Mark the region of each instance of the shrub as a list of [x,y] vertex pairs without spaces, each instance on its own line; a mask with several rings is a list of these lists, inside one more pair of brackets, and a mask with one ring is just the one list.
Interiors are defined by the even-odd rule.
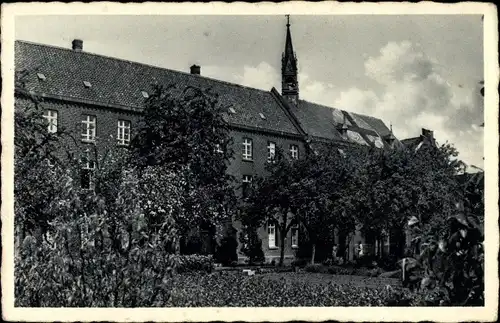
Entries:
[[243,226],[242,230],[241,230],[239,238],[241,246],[241,251],[244,255],[248,257],[249,264],[262,263],[266,260],[262,249],[262,242],[257,233],[257,229],[252,226]]
[[441,226],[442,231],[439,237],[436,233],[429,233],[421,228],[426,227],[417,221],[414,230],[422,232],[417,238],[422,242],[427,241],[426,245],[422,244],[423,252],[414,259],[410,259],[414,267],[406,273],[405,277],[416,276],[416,281],[421,280],[421,285],[428,294],[435,295],[433,299],[426,298],[425,302],[435,303],[438,299],[440,303],[464,306],[484,306],[484,275],[483,218],[481,214],[465,214],[461,210],[454,215],[448,218]]
[[309,263],[307,259],[296,259],[292,261],[291,264],[292,267],[296,267],[303,268]]
[[227,235],[221,239],[220,243],[217,247],[216,252],[216,261],[226,266],[230,265],[233,262],[238,260],[237,251],[237,242],[235,238],[231,235]]
[[177,273],[198,272],[204,272],[209,273],[213,271],[214,267],[214,263],[213,259],[211,255],[207,256],[203,255],[176,255],[172,257],[175,264]]
[[328,273],[328,267],[325,266],[321,264],[309,264],[304,267],[306,272],[315,273]]

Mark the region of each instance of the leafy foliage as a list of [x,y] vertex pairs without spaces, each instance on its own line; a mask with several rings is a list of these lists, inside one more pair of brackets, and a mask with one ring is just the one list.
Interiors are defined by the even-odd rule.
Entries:
[[316,144],[316,153],[310,153],[304,158],[294,163],[289,175],[292,179],[291,190],[291,208],[297,219],[306,231],[308,240],[312,248],[311,263],[315,263],[316,245],[321,241],[328,241],[335,228],[342,230],[353,231],[355,222],[354,218],[350,212],[351,207],[349,199],[351,191],[351,183],[356,175],[357,156],[354,151],[343,155],[334,144]]
[[[61,133],[49,134],[43,118],[43,107],[35,97],[30,97],[19,88],[24,97],[16,101],[15,172],[15,189],[16,235],[19,239],[15,261],[15,293],[17,306],[118,306],[131,307],[163,305],[170,296],[169,280],[174,272],[212,271],[212,258],[197,256],[182,257],[174,255],[179,249],[179,232],[186,224],[199,223],[197,217],[191,222],[186,214],[196,208],[185,209],[187,205],[192,206],[193,195],[185,194],[194,186],[202,186],[196,193],[195,198],[220,200],[222,191],[213,188],[220,183],[203,179],[203,174],[194,182],[190,164],[182,164],[175,168],[154,164],[130,165],[128,150],[110,145],[83,145],[79,148],[71,147],[72,141],[60,141]],[[82,189],[79,181],[81,168],[91,160],[93,164],[91,189]],[[207,203],[195,206],[215,215],[218,210]],[[50,167],[46,162],[47,158],[54,161]],[[66,146],[69,150],[64,154]]]
[[241,230],[239,234],[239,239],[241,247],[240,249],[243,254],[247,256],[250,264],[263,263],[265,260],[264,254],[262,248],[262,242],[257,233],[257,228],[248,225],[244,225]]
[[[188,87],[181,91],[173,87],[156,86],[154,91],[145,102],[146,105],[138,131],[131,144],[131,162],[140,169],[153,169],[152,177],[173,172],[181,177],[178,184],[183,212],[175,220],[178,231],[185,237],[193,227],[205,225],[215,225],[229,219],[235,205],[234,190],[231,177],[226,172],[228,163],[233,153],[230,146],[229,128],[222,115],[222,107],[218,104],[217,95],[192,87]],[[154,200],[161,204],[163,199],[161,181],[156,181]]]
[[218,262],[224,265],[229,265],[233,263],[238,261],[237,250],[238,243],[236,239],[236,229],[231,228],[221,240],[217,247],[216,252],[216,258]]
[[[40,235],[47,231],[48,222],[54,217],[51,211],[54,206],[54,198],[62,193],[62,187],[58,185],[59,177],[65,172],[60,166],[60,157],[54,152],[61,146],[60,139],[64,135],[64,131],[60,126],[57,133],[47,132],[48,124],[43,116],[44,112],[41,101],[36,97],[23,91],[15,104],[14,123],[15,152],[14,167],[15,174],[14,191],[16,198],[15,202],[17,230],[16,234],[21,238],[26,234],[33,234]],[[51,167],[54,163],[58,167]]]
[[[363,226],[363,231],[382,232],[388,233],[395,230],[399,232],[403,231],[409,218],[413,216],[423,223],[430,223],[429,219],[433,218],[434,220],[446,218],[450,213],[455,200],[456,183],[455,176],[458,172],[459,165],[451,162],[451,158],[456,156],[456,152],[452,146],[444,145],[438,148],[424,146],[418,151],[403,149],[396,149],[389,151],[371,151],[365,156],[366,164],[362,169],[358,178],[357,190],[354,196],[359,221]],[[439,225],[424,228],[429,234],[438,235]]]

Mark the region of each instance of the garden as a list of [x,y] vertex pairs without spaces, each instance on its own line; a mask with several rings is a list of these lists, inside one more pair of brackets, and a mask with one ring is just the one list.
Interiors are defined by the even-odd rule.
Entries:
[[[267,166],[268,177],[255,179],[243,199],[236,198],[234,178],[227,174],[227,165],[233,155],[228,125],[224,120],[215,94],[197,88],[175,89],[159,86],[148,98],[141,122],[128,148],[117,147],[113,138],[98,138],[94,144],[73,147],[79,135],[60,127],[56,133],[47,132],[43,101],[23,89],[20,81],[16,90],[23,99],[16,101],[15,120],[15,306],[42,307],[256,306],[363,306],[484,305],[483,195],[478,185],[462,185],[456,180],[460,165],[449,161],[457,153],[449,144],[416,153],[403,150],[369,152],[359,149],[343,155],[332,145],[317,146],[303,159],[291,160],[279,150]],[[328,240],[334,230],[350,232],[360,223],[365,231],[412,230],[414,238],[410,247],[397,257],[408,259],[402,269],[416,283],[411,291],[397,279],[381,276],[381,269],[318,264],[321,243]],[[263,263],[262,242],[256,231],[268,222],[273,222],[279,235],[280,261],[274,267],[256,266],[245,272],[241,266],[226,271],[216,267],[210,251],[191,241],[199,241],[200,231],[212,232],[215,240],[215,258],[230,264],[237,259],[236,248],[246,255],[250,264]],[[307,252],[302,263],[286,267],[283,262],[285,238],[295,225],[307,239]],[[239,237],[229,230],[215,235],[216,230],[235,216],[243,224]],[[465,202],[459,211],[456,206],[457,195]]]

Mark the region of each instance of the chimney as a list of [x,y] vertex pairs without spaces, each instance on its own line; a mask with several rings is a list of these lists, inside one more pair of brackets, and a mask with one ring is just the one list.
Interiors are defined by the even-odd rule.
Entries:
[[426,139],[434,146],[436,146],[436,142],[435,140],[433,131],[426,129],[422,128],[422,133],[421,137],[422,137]]
[[72,49],[75,51],[82,51],[83,49],[83,41],[79,39],[74,39],[72,42]]
[[423,128],[422,129],[422,136],[426,137],[427,138],[432,140],[433,139],[434,139],[433,131]]
[[201,67],[197,65],[192,65],[190,68],[190,72],[191,74],[200,75],[201,69]]

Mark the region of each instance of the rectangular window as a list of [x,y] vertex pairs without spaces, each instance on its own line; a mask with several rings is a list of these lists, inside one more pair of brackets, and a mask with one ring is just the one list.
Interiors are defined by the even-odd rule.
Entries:
[[125,146],[130,144],[130,136],[131,122],[126,120],[118,120],[118,127],[117,140],[119,145],[125,145]]
[[268,226],[268,244],[269,248],[276,248],[276,228],[274,223],[269,223]]
[[297,145],[290,145],[290,154],[293,159],[298,159],[299,157],[299,149]]
[[242,182],[242,195],[244,198],[248,197],[249,191],[252,181],[252,176],[250,175],[243,175]]
[[268,142],[267,151],[267,158],[268,162],[270,162],[274,160],[276,151],[276,144],[273,142]]
[[296,224],[291,227],[291,244],[292,248],[298,248],[298,240],[299,228],[297,224]]
[[243,160],[252,160],[252,153],[253,149],[252,144],[253,146],[252,139],[247,138],[243,138]]
[[83,115],[82,124],[82,141],[90,142],[94,142],[95,141],[96,131],[96,117],[91,115]]
[[95,163],[89,151],[90,150],[87,150],[82,158],[82,163],[81,176],[80,174],[81,180],[81,188],[84,189],[91,189],[93,185],[93,175],[95,168]]
[[47,121],[48,125],[48,132],[51,133],[55,133],[57,132],[58,120],[58,112],[55,110],[46,110],[43,115],[44,117]]

